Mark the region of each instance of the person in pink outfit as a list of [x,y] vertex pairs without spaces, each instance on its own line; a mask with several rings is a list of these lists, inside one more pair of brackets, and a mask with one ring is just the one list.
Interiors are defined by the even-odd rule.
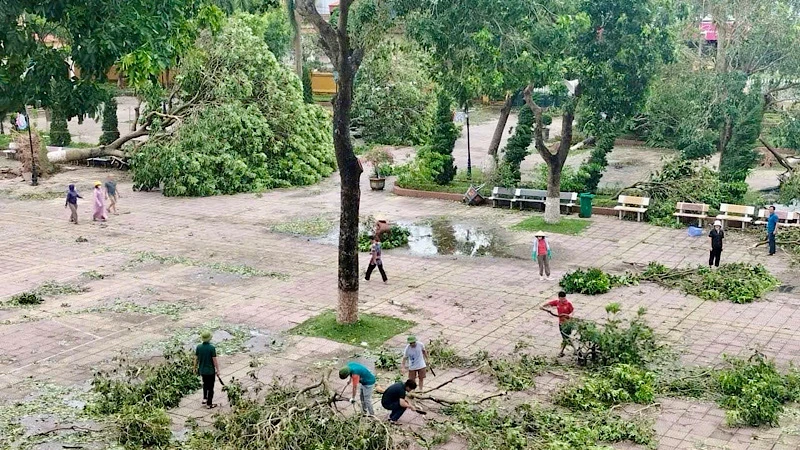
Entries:
[[99,180],[94,183],[94,192],[93,215],[93,221],[106,221],[106,214],[104,198],[104,193],[102,188],[102,184]]

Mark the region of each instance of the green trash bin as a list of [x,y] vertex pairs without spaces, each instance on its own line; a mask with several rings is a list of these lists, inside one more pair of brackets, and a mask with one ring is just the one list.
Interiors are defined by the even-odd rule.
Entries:
[[590,218],[592,215],[592,199],[596,196],[589,193],[579,193],[580,203],[580,208],[579,217],[584,218]]

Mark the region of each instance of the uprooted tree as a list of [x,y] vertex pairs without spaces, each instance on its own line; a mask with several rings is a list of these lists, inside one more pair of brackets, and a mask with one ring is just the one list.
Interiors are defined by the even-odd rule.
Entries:
[[296,11],[314,26],[319,34],[319,44],[334,66],[337,91],[333,99],[333,141],[341,182],[340,200],[341,204],[338,258],[338,286],[339,296],[337,319],[340,323],[355,323],[358,319],[358,290],[359,282],[358,239],[360,199],[360,176],[363,170],[353,150],[350,131],[354,81],[365,54],[381,40],[385,31],[393,22],[388,3],[380,0],[342,0],[329,23],[317,11],[314,0],[297,0]]

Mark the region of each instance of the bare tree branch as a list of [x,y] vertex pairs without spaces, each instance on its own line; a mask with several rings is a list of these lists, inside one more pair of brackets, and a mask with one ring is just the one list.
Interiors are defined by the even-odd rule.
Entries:
[[[316,8],[314,0],[299,0],[296,5],[298,13],[303,17],[310,21],[317,29],[320,35],[319,41],[326,54],[331,60],[334,66],[338,68],[340,63],[339,59],[340,51],[338,35],[337,30],[319,14]],[[350,1],[346,2],[349,6]]]

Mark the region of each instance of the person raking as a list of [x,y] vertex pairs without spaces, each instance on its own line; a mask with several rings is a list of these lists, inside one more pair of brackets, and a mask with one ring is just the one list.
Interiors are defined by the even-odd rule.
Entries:
[[709,236],[711,240],[711,247],[709,259],[709,266],[719,267],[721,254],[723,249],[724,232],[722,229],[722,221],[716,220],[713,225],[713,229],[710,231]]
[[[559,329],[562,339],[559,357],[563,357],[566,346],[570,345],[574,351],[575,348],[571,341],[570,336],[574,328],[574,322],[571,317],[574,308],[570,301],[566,298],[566,293],[562,291],[558,293],[558,299],[547,302],[539,308],[549,313],[554,316],[558,317],[559,321]],[[556,307],[557,313],[553,313],[549,308]]]
[[352,387],[352,394],[350,398],[350,403],[354,405],[356,396],[356,389],[360,384],[360,397],[362,412],[367,415],[373,416],[374,412],[372,400],[376,379],[374,375],[363,365],[355,362],[351,362],[339,370],[339,378],[343,380],[350,376]]
[[201,334],[202,343],[196,347],[195,356],[195,368],[202,379],[203,395],[203,402],[208,409],[216,408],[218,405],[213,403],[215,377],[220,374],[215,346],[210,343],[212,336],[211,332],[206,331]]

